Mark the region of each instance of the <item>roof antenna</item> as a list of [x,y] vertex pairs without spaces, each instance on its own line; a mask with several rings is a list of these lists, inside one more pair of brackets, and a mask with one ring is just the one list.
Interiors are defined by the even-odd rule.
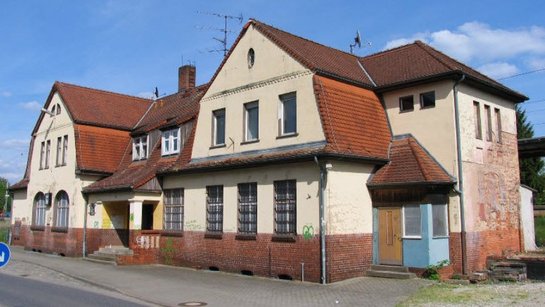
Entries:
[[222,18],[224,18],[224,27],[222,28],[210,28],[198,27],[201,29],[214,30],[222,32],[224,33],[223,39],[219,38],[213,37],[213,39],[221,43],[223,48],[218,50],[209,50],[209,52],[219,52],[223,51],[224,56],[226,56],[228,51],[227,46],[227,37],[228,33],[230,33],[233,31],[228,30],[228,22],[227,24],[228,19],[237,20],[242,24],[243,18],[242,14],[238,15],[240,16],[235,16],[217,13],[207,12],[201,12],[197,11],[197,13],[201,14],[210,15]]
[[[359,48],[361,48],[362,42],[360,34],[358,30],[354,39],[354,44],[350,44],[350,53],[353,54],[354,54],[353,50],[356,46]],[[370,42],[366,42],[366,45],[370,46],[373,44]]]

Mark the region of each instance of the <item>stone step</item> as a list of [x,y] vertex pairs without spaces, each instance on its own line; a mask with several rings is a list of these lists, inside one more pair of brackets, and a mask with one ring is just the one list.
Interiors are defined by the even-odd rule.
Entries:
[[84,260],[97,263],[108,264],[116,265],[115,257],[114,259],[113,259],[109,257],[103,257],[95,254],[91,254],[84,258],[83,258]]
[[388,278],[399,279],[412,279],[417,277],[414,273],[406,272],[398,272],[388,271],[372,270],[368,270],[366,273],[367,276],[376,277]]
[[132,255],[133,253],[134,252],[130,249],[126,247],[120,246],[109,246],[107,247],[101,247],[98,252],[102,254],[122,255]]
[[371,268],[369,269],[376,271],[381,271],[400,272],[404,272],[408,273],[409,271],[408,267],[403,266],[385,265],[371,265]]
[[99,258],[104,260],[108,260],[115,261],[117,255],[112,253],[106,253],[98,251],[97,251],[93,253],[88,256],[92,256],[98,259]]

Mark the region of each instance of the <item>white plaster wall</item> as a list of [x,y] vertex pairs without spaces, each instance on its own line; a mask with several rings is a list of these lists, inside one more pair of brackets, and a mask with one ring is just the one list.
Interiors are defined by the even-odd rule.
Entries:
[[530,251],[538,249],[535,242],[535,233],[534,216],[533,195],[533,191],[523,186],[520,186],[521,204],[521,225],[523,232],[524,247],[525,251]]
[[257,224],[257,233],[274,233],[274,187],[273,182],[279,180],[296,180],[297,205],[297,234],[303,234],[303,226],[312,226],[315,234],[318,234],[319,226],[319,201],[318,197],[319,183],[319,170],[314,162],[305,163],[289,164],[278,166],[265,167],[200,174],[168,176],[164,178],[163,189],[184,188],[184,204],[185,208],[184,229],[188,231],[206,231],[206,186],[215,185],[224,185],[224,209],[223,232],[237,232],[238,192],[237,183],[257,182],[258,203]]
[[[246,33],[241,39],[212,84],[202,100],[197,125],[192,157],[197,158],[241,152],[325,140],[325,136],[322,129],[319,113],[313,89],[312,72],[308,70],[250,26]],[[279,95],[296,91],[297,107],[297,136],[277,139],[278,133],[278,113],[280,101]],[[241,144],[244,140],[243,136],[244,128],[244,103],[259,100],[259,143]],[[211,149],[212,143],[212,111],[222,108],[226,109],[226,147]],[[255,52],[255,63],[252,68],[248,68],[247,53],[251,47]]]
[[331,161],[332,169],[328,171],[327,181],[326,210],[327,235],[362,233],[372,233],[373,228],[372,203],[370,194],[367,188],[366,184],[373,170],[373,165],[366,165],[337,161]]

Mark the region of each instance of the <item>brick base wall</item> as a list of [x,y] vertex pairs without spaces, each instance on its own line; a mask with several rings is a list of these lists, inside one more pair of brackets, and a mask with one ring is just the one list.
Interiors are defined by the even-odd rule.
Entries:
[[326,237],[328,282],[334,282],[351,278],[363,276],[372,263],[372,256],[373,252],[372,241],[372,234],[351,234],[347,235],[331,235]]

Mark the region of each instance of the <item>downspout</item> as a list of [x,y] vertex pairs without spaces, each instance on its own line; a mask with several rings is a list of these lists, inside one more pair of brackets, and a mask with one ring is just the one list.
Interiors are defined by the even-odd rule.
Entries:
[[84,195],[84,202],[85,200],[84,209],[84,221],[83,230],[82,249],[82,257],[85,258],[86,258],[87,250],[87,243],[86,245],[87,239],[87,224],[88,196]]
[[466,76],[462,73],[462,77],[454,83],[453,89],[454,99],[455,116],[456,136],[457,157],[458,183],[458,192],[460,199],[460,211],[461,233],[461,240],[462,262],[462,274],[465,275],[467,274],[467,258],[466,237],[465,216],[464,185],[463,174],[462,151],[461,137],[460,116],[459,110],[458,91],[458,85],[465,80]]
[[313,159],[320,169],[319,188],[319,217],[320,225],[319,229],[320,233],[320,244],[321,272],[321,276],[320,278],[321,284],[326,284],[326,242],[325,238],[326,234],[325,227],[325,202],[324,198],[325,190],[325,178],[327,174],[327,170],[326,167],[320,165],[317,155]]

